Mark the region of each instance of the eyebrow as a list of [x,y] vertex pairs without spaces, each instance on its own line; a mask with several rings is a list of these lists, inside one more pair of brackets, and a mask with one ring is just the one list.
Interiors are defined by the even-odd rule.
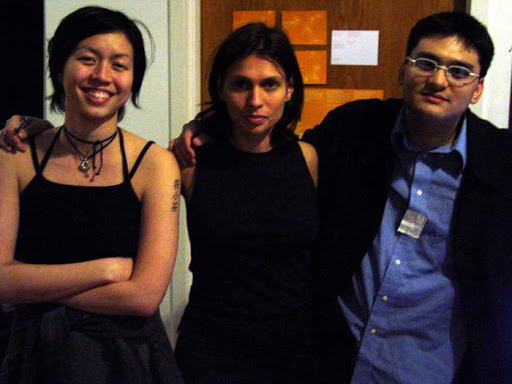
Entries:
[[[471,64],[465,61],[457,60],[452,60],[454,61],[449,61],[449,63],[445,66],[450,66],[454,65],[461,66],[467,68],[472,72],[474,70],[474,66]],[[442,65],[441,60],[439,57],[434,54],[427,52],[420,52],[417,54],[417,58],[421,57],[422,58],[427,58],[436,61],[437,63]]]
[[[226,79],[239,80],[246,80],[252,82],[250,83],[254,82],[248,77],[243,75],[234,74],[226,77]],[[270,77],[266,77],[261,80],[262,82],[270,80],[279,81],[283,81],[283,78],[279,76],[268,76]]]
[[[77,48],[75,52],[77,52],[81,50],[85,50],[90,52],[96,55],[97,56],[102,56],[101,52],[98,50],[89,46],[81,46]],[[115,59],[121,58],[125,58],[132,59],[132,57],[130,54],[126,53],[117,53],[111,56],[111,57]]]

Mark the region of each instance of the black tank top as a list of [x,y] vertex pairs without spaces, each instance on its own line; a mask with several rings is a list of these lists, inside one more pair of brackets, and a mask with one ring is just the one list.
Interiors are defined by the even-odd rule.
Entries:
[[152,142],[148,142],[139,155],[131,171],[128,171],[122,131],[118,130],[123,166],[123,183],[114,186],[86,187],[60,184],[47,180],[42,174],[61,131],[59,130],[40,164],[39,164],[34,139],[29,140],[36,174],[20,195],[20,217],[15,259],[23,262],[37,264],[61,264],[101,258],[122,256],[135,258],[138,244],[141,209],[141,204],[132,188],[131,181],[142,159]]
[[226,143],[217,142],[203,146],[197,152],[197,164],[193,193],[187,208],[188,226],[192,250],[190,269],[194,275],[189,302],[182,321],[181,327],[210,325],[218,319],[221,323],[243,322],[257,319],[282,321],[283,317],[308,314],[303,308],[310,306],[310,254],[318,223],[315,188],[300,147],[295,141],[277,146],[268,153],[250,153],[241,151]]

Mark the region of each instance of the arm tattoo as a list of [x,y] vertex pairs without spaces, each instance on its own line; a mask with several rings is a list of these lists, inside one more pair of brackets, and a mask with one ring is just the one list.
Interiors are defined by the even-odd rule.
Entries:
[[173,184],[173,188],[172,203],[171,208],[172,212],[176,212],[177,211],[179,206],[180,192],[180,180],[175,180]]

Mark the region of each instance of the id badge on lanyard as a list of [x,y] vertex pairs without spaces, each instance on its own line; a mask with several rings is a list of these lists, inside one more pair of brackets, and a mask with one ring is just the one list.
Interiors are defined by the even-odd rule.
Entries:
[[418,239],[427,221],[427,217],[424,215],[409,209],[408,208],[402,219],[398,229],[398,232],[402,233],[416,239]]

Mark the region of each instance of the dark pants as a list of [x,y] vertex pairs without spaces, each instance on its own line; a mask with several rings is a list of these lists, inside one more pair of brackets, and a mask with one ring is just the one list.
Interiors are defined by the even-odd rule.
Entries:
[[180,331],[175,352],[176,359],[186,384],[279,384],[285,383],[304,384],[312,384],[312,353],[309,332],[289,330],[247,330],[217,331],[193,330],[184,330]]
[[4,358],[9,339],[11,322],[12,322],[12,313],[8,312],[4,313],[0,306],[0,365]]

